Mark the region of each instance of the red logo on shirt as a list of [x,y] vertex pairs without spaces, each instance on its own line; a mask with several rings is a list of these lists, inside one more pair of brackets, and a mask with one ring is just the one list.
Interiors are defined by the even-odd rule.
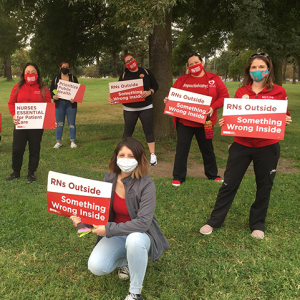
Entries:
[[145,75],[143,74],[141,74],[138,76],[143,78]]
[[245,94],[240,98],[245,99],[249,99],[249,95],[247,94]]

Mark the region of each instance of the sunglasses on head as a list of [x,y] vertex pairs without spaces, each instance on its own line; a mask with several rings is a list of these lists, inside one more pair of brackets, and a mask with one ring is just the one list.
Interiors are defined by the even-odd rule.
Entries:
[[266,53],[257,53],[253,54],[249,57],[252,58],[253,58],[257,56],[262,56],[267,58],[270,56]]

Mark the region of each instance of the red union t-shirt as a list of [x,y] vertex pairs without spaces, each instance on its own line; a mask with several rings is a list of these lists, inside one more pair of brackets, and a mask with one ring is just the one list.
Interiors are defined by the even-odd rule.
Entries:
[[116,223],[124,223],[128,221],[131,221],[131,219],[129,215],[125,199],[120,197],[119,196],[115,191],[113,202],[113,211],[115,212],[113,221]]
[[[206,74],[204,76],[200,77],[189,76],[184,82],[180,89],[183,90],[195,93],[204,95],[208,95],[208,80]],[[202,127],[205,125],[199,123],[184,119],[180,118],[176,119],[181,123],[186,126],[195,127]]]

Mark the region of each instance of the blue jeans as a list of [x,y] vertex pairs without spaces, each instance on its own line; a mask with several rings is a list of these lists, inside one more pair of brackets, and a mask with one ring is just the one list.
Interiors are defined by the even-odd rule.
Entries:
[[77,108],[72,108],[71,102],[66,100],[59,100],[59,102],[58,106],[55,110],[56,120],[57,124],[56,133],[56,140],[57,142],[61,142],[63,133],[63,129],[65,120],[65,116],[67,116],[68,126],[69,126],[70,140],[75,142],[76,134],[76,127],[75,122],[77,110]]
[[97,244],[90,255],[88,263],[88,269],[94,274],[100,276],[110,273],[117,268],[128,264],[130,272],[130,286],[129,293],[140,294],[141,292],[143,282],[146,271],[148,260],[148,255],[150,251],[150,244],[151,244],[149,236],[145,233],[134,232],[128,235],[120,236],[114,236],[110,238],[103,237]]

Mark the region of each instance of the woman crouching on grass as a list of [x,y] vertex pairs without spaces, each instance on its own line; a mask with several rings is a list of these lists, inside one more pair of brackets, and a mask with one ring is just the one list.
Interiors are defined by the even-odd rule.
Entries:
[[[91,272],[98,276],[110,273],[117,268],[119,268],[118,274],[120,279],[128,279],[130,275],[130,284],[129,293],[124,300],[142,300],[141,291],[148,261],[148,254],[151,255],[151,261],[153,262],[159,258],[163,252],[169,245],[166,239],[159,228],[157,220],[154,215],[156,203],[155,188],[154,182],[147,174],[149,163],[146,157],[144,148],[142,144],[134,138],[128,137],[121,141],[115,150],[110,162],[109,167],[110,173],[106,174],[103,181],[113,183],[109,216],[109,220],[107,224],[98,226],[94,225],[95,230],[93,232],[98,235],[97,243],[89,258],[88,267]],[[76,227],[80,227],[85,226],[77,216],[71,216],[71,219]]]

